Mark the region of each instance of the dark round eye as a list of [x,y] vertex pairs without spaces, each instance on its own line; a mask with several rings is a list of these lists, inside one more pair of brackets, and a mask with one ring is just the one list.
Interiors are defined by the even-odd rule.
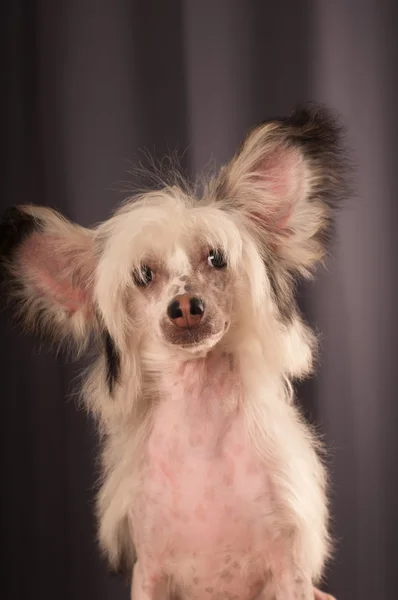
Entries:
[[208,264],[212,267],[216,268],[217,269],[222,269],[226,267],[227,263],[226,258],[223,252],[219,250],[212,250],[209,252],[208,259]]
[[134,283],[138,286],[142,287],[146,286],[152,281],[153,277],[153,273],[151,269],[146,265],[141,265],[141,267],[136,271],[133,274]]

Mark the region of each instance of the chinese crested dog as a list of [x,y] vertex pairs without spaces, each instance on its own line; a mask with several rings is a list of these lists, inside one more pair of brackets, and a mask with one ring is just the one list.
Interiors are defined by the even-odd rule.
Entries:
[[9,209],[1,222],[0,241],[3,278],[9,297],[25,325],[59,345],[65,343],[80,352],[93,340],[99,353],[86,377],[83,391],[85,404],[97,420],[102,441],[102,474],[97,504],[100,546],[114,569],[126,568],[132,577],[132,600],[213,600],[311,600],[330,551],[326,476],[317,438],[293,401],[292,381],[311,373],[316,339],[300,315],[293,293],[296,280],[310,275],[324,255],[337,208],[343,193],[344,158],[341,129],[326,109],[306,105],[284,119],[269,120],[252,129],[230,163],[208,179],[200,194],[174,183],[138,195],[123,204],[109,220],[89,230],[73,224],[51,209],[27,205]]

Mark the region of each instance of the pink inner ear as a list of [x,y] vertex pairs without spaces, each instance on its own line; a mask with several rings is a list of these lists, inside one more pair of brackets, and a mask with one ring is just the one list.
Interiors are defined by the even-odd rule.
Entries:
[[266,227],[268,231],[276,233],[285,234],[285,235],[289,234],[289,223],[292,212],[292,205],[287,207],[286,214],[280,214],[277,210],[264,212],[265,213],[253,212],[252,214],[256,220],[262,222]]
[[[72,286],[69,281],[57,281],[49,275],[43,272],[40,277],[41,281],[41,286],[39,283],[36,287],[37,292],[46,295],[48,294],[54,302],[64,308],[66,312],[68,312],[70,316],[76,312],[84,308],[87,299],[85,293],[80,289]],[[45,288],[45,292],[41,290]]]
[[304,194],[305,184],[305,172],[303,160],[299,152],[294,149],[280,147],[263,159],[256,168],[256,173],[259,177],[260,182],[264,183],[264,190],[269,200],[264,202],[264,211],[253,213],[256,219],[262,221],[268,230],[285,235],[289,234],[289,224],[294,206]]
[[79,268],[79,261],[82,248],[78,247],[74,248],[72,239],[71,249],[65,248],[65,241],[39,233],[35,233],[25,242],[19,253],[19,261],[24,275],[27,279],[26,283],[31,286],[36,294],[47,298],[51,303],[64,310],[71,316],[76,312],[88,307],[87,291],[79,281],[81,274]]

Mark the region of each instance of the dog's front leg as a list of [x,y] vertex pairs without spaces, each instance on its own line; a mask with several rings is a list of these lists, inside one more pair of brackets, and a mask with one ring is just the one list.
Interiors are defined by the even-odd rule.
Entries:
[[168,596],[168,588],[166,579],[155,573],[149,572],[137,561],[134,566],[131,590],[131,600],[167,600]]

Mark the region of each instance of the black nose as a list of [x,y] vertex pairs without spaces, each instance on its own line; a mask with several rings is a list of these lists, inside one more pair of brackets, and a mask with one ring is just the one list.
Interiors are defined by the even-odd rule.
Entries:
[[188,328],[198,326],[204,313],[204,304],[202,300],[198,298],[186,295],[182,295],[175,298],[168,307],[167,312],[168,316],[173,323],[179,327]]

